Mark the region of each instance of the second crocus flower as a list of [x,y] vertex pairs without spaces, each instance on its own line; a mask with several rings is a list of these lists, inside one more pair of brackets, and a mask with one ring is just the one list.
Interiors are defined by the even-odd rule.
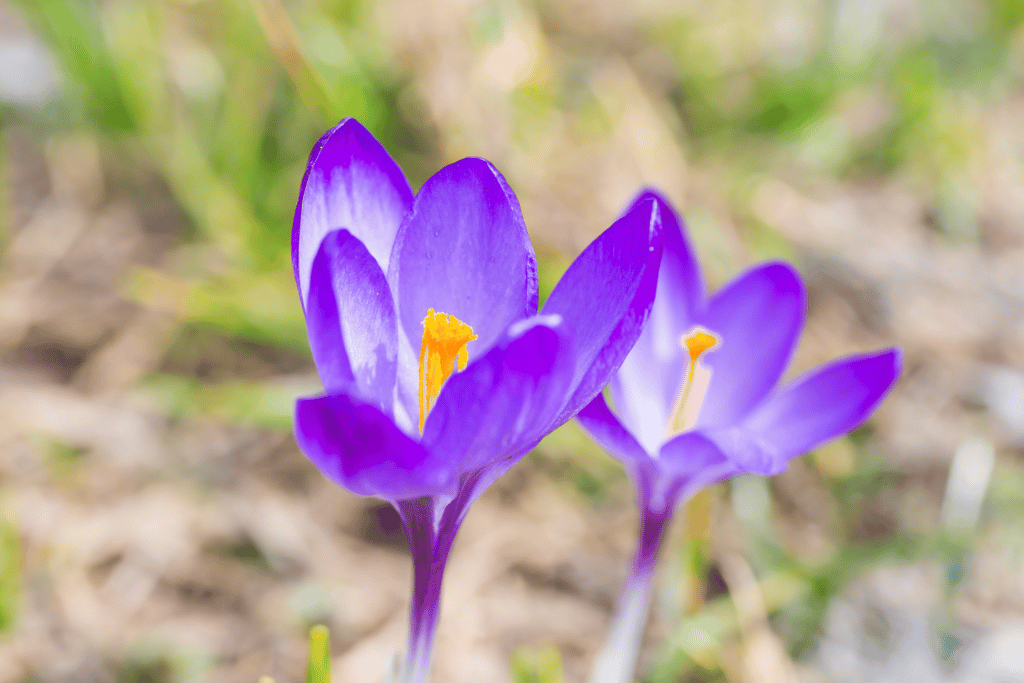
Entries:
[[671,205],[654,192],[643,193],[630,210],[653,200],[660,208],[663,228],[663,251],[655,298],[648,324],[608,386],[614,412],[600,394],[576,416],[587,432],[625,465],[636,486],[641,512],[641,531],[636,554],[606,644],[594,665],[591,683],[627,683],[632,680],[649,607],[660,542],[666,526],[676,508],[705,487],[743,473],[771,475],[784,471],[788,461],[855,428],[868,417],[900,375],[901,355],[898,348],[840,359],[777,387],[796,348],[806,313],[806,293],[800,276],[788,263],[772,262],[752,268],[708,297],[694,252]]

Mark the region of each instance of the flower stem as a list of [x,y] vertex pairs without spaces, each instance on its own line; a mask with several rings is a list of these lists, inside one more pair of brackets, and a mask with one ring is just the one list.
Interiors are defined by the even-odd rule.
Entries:
[[409,637],[405,663],[399,681],[403,683],[426,683],[429,679],[440,606],[441,590],[445,568],[457,528],[444,529],[442,533],[436,533],[434,523],[434,502],[428,498],[399,502],[396,506],[404,523],[413,565],[413,587],[410,614]]
[[640,535],[630,574],[627,579],[604,645],[593,664],[589,683],[628,683],[633,680],[636,669],[645,626],[648,618],[661,540],[671,513],[644,510],[642,517]]
[[449,549],[435,548],[429,557],[414,557],[414,581],[410,617],[410,629],[406,663],[401,683],[426,683],[429,679],[435,638],[440,608],[441,587]]

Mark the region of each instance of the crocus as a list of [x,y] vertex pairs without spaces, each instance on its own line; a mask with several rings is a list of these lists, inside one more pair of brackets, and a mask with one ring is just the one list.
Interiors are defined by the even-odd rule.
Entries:
[[296,402],[295,435],[304,453],[328,478],[355,493],[393,502],[404,524],[414,564],[409,643],[402,680],[415,683],[428,679],[444,569],[454,537],[471,503],[546,434],[571,417],[601,391],[639,335],[653,300],[661,252],[659,206],[654,200],[642,201],[603,233],[573,262],[538,315],[538,284],[536,262],[517,199],[501,174],[487,160],[468,158],[449,165],[427,180],[415,197],[401,170],[376,139],[351,118],[326,133],[312,149],[293,224],[292,257],[312,353],[326,393]]
[[608,385],[613,411],[603,395],[598,395],[576,416],[586,431],[608,451],[623,462],[636,486],[641,513],[641,530],[637,551],[604,649],[598,656],[591,679],[592,683],[623,683],[632,680],[649,604],[661,537],[675,509],[703,488],[743,473],[771,475],[784,471],[789,460],[855,428],[865,420],[898,378],[902,356],[897,348],[839,359],[777,387],[796,347],[806,312],[806,292],[798,272],[788,263],[772,262],[749,269],[709,298],[694,253],[672,207],[659,195],[646,191],[631,208],[653,201],[661,208],[663,249],[656,296],[646,328]]

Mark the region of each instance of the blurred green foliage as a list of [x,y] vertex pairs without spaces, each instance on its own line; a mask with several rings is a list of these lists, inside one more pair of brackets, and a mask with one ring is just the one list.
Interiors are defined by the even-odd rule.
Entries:
[[[191,220],[199,243],[211,246],[225,262],[219,268],[201,270],[186,286],[184,318],[247,338],[304,348],[303,326],[291,279],[289,229],[298,185],[311,144],[324,130],[345,116],[355,116],[397,154],[409,140],[394,107],[395,83],[375,60],[373,47],[348,38],[357,32],[361,9],[357,2],[330,3],[292,19],[277,2],[200,3],[189,11],[161,3],[112,3],[21,0],[20,7],[57,53],[69,84],[62,96],[34,122],[52,131],[85,127],[99,136],[112,157],[141,151],[160,173]],[[141,272],[130,290],[144,302],[155,295],[151,279]]]
[[[851,56],[843,44],[849,40],[837,14],[844,3],[827,3],[828,10],[818,20],[818,29],[807,38],[808,54],[792,63],[733,64],[707,40],[708,28],[689,15],[653,26],[649,40],[667,50],[677,70],[678,85],[672,97],[682,113],[692,147],[700,154],[761,155],[768,149],[784,151],[842,112],[845,98],[873,91],[891,104],[891,110],[858,145],[845,145],[835,169],[843,174],[891,173],[905,166],[920,167],[935,178],[964,161],[966,139],[960,134],[970,127],[969,107],[963,109],[964,98],[986,98],[1002,88],[1024,16],[1019,2],[1001,0],[972,8],[984,14],[976,31],[964,30],[960,23],[967,20],[956,10],[924,14],[925,30],[900,38],[880,27],[877,34],[855,38],[870,43],[860,56]],[[832,144],[842,144],[841,134]]]
[[[125,286],[130,295],[148,305],[164,299],[170,290],[184,322],[307,354],[304,326],[291,275],[289,233],[298,184],[311,145],[324,130],[345,116],[356,116],[392,151],[417,185],[432,168],[426,122],[408,120],[409,108],[398,105],[413,73],[398,69],[372,19],[372,4],[353,0],[283,4],[276,0],[178,3],[15,0],[29,22],[53,46],[67,81],[59,99],[37,112],[6,111],[3,121],[23,120],[46,133],[85,129],[98,136],[108,158],[144,159],[159,173],[191,221],[196,252],[173,273],[138,270]],[[671,12],[643,27],[641,39],[663,51],[674,67],[670,97],[685,128],[680,142],[698,156],[728,159],[726,181],[750,187],[749,174],[762,172],[765,156],[813,159],[841,175],[918,169],[934,183],[939,216],[957,216],[956,178],[972,139],[970,115],[959,105],[965,95],[982,97],[996,87],[1024,15],[1015,1],[997,0],[982,8],[977,30],[965,35],[956,31],[957,13],[936,11],[924,29],[892,45],[888,35],[867,35],[867,47],[850,57],[839,15],[842,3],[827,3],[806,41],[809,47],[797,58],[747,63],[713,42],[699,15]],[[515,130],[531,136],[561,108],[575,107],[581,125],[600,137],[612,123],[575,73],[586,66],[584,50],[554,80],[526,84],[509,94]],[[871,91],[891,104],[889,114],[856,140],[841,125],[847,101]],[[745,236],[760,257],[788,256],[787,247],[742,206],[749,191],[741,189],[737,203]],[[281,425],[289,416],[273,398],[230,407],[248,387],[218,392],[230,415]],[[509,13],[500,3],[483,3],[476,14],[475,39],[486,45],[499,41]],[[540,249],[542,300],[569,262],[565,256]],[[184,387],[180,378],[154,378],[161,393],[181,405],[206,392],[203,386]]]
[[131,659],[120,664],[115,670],[115,679],[117,683],[170,683],[175,680],[173,665],[167,660],[161,657],[145,658]]
[[0,515],[0,635],[12,628],[17,617],[21,592],[21,547],[17,527]]
[[522,649],[515,652],[511,659],[512,683],[563,683],[563,677],[561,656],[557,648],[550,647],[538,649]]

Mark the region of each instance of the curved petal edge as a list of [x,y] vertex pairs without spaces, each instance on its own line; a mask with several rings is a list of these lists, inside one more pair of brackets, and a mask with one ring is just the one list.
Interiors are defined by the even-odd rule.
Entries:
[[394,244],[388,275],[398,303],[399,323],[410,341],[418,340],[422,333],[421,324],[428,309],[455,316],[473,329],[478,338],[467,347],[471,358],[483,356],[512,323],[536,312],[537,290],[536,260],[517,199],[499,172],[487,160],[466,158],[444,167],[427,180],[416,197],[412,210],[402,223]]
[[771,396],[744,421],[743,430],[757,435],[759,441],[774,452],[776,458],[787,460],[802,454],[854,429],[868,418],[898,379],[902,366],[902,351],[898,348],[892,348],[881,352],[845,357],[806,373]]
[[393,244],[400,224],[413,203],[412,191],[401,169],[376,138],[355,119],[346,118],[323,135],[313,147],[300,188],[292,229],[292,261],[301,301],[305,304],[308,291],[310,271],[321,242],[328,233],[339,228],[347,229],[363,243],[376,260],[383,272],[387,273]]
[[796,348],[806,315],[806,293],[802,278],[792,265],[784,262],[768,262],[750,270],[728,284],[709,300],[706,313],[696,322],[718,336],[719,345],[701,359],[711,369],[712,377],[697,423],[698,427],[716,428],[736,424],[767,396],[786,369]]
[[658,272],[662,251],[660,214],[655,200],[641,201],[593,241],[569,267],[546,302],[543,312],[559,314],[573,331],[576,342],[576,354],[572,393],[559,413],[557,425],[573,416],[602,390],[636,342],[647,320],[656,291]]
[[563,401],[571,376],[573,353],[571,333],[556,316],[539,315],[513,325],[508,334],[482,358],[470,364],[465,371],[456,374],[447,382],[425,424],[422,444],[433,451],[444,454],[461,473],[485,467],[497,461],[521,456],[549,431],[552,418]]
[[322,396],[298,399],[295,410],[295,435],[300,448],[319,470],[331,480],[358,495],[379,497],[392,502],[431,495],[451,495],[455,489],[455,479],[445,459],[436,456],[396,427],[389,417],[373,406],[358,402],[341,392]]
[[607,451],[623,462],[644,462],[653,459],[611,411],[603,395],[599,394],[576,414],[576,419],[587,433],[592,438]]
[[321,243],[310,274],[310,285],[305,313],[310,347],[323,383],[328,392],[349,391],[374,404],[388,414],[392,411],[397,361],[397,332],[396,317],[391,292],[380,268],[363,244],[346,230],[337,230],[328,234]]

